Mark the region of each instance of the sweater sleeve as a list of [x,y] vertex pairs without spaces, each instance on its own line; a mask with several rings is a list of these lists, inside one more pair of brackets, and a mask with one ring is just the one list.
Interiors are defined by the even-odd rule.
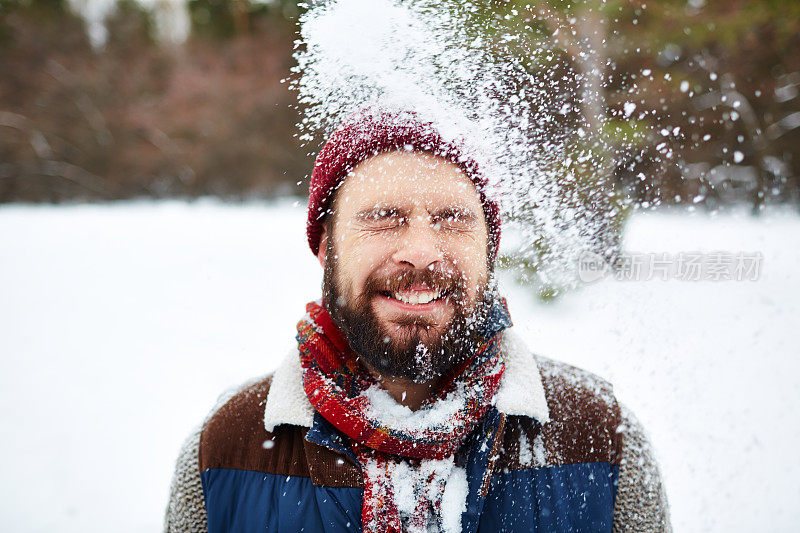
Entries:
[[201,533],[207,531],[207,518],[198,462],[201,428],[197,428],[187,439],[182,446],[171,485],[169,501],[166,512],[164,528],[165,533]]
[[646,532],[670,533],[672,531],[666,494],[653,451],[642,426],[630,410],[621,404],[623,443],[622,455],[613,522],[613,533]]

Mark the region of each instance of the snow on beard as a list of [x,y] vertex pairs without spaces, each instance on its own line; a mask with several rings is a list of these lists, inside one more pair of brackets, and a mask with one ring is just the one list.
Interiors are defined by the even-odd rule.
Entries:
[[[339,286],[337,255],[333,248],[334,239],[327,239],[323,285],[323,295],[326,309],[357,355],[370,367],[384,375],[411,380],[418,383],[427,382],[447,374],[476,349],[480,332],[489,312],[495,293],[492,270],[489,271],[489,281],[478,287],[475,303],[468,308],[465,304],[467,291],[464,277],[456,269],[452,275],[439,269],[406,270],[399,275],[381,276],[373,273],[366,280],[361,294],[349,300]],[[375,314],[371,301],[377,294],[389,294],[415,285],[422,284],[442,293],[442,297],[453,307],[454,313],[449,323],[438,329],[424,317],[409,316],[391,322],[397,329],[392,332],[388,331]]]

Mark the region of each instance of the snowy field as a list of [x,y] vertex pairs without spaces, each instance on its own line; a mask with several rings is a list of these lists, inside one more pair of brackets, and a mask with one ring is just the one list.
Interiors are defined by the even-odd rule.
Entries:
[[[223,389],[272,370],[294,338],[294,327],[306,301],[318,297],[321,271],[305,244],[303,206],[298,202],[242,206],[205,201],[58,207],[0,206],[0,405],[1,437],[0,515],[6,532],[146,532],[159,531],[175,456],[185,435],[200,422]],[[759,251],[764,257],[759,281],[604,281],[585,286],[550,305],[541,304],[507,275],[503,284],[517,328],[535,352],[585,367],[608,378],[649,430],[662,465],[677,532],[796,531],[800,518],[800,416],[800,353],[797,330],[800,325],[800,216],[779,211],[757,220],[731,215],[641,214],[634,217],[626,230],[626,248],[642,252]]]

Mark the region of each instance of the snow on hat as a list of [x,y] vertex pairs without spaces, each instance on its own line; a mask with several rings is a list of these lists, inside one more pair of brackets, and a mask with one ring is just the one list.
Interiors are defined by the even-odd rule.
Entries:
[[337,129],[330,137],[317,156],[310,181],[307,227],[308,242],[313,254],[318,254],[323,228],[323,222],[334,192],[348,174],[360,162],[380,153],[395,149],[425,151],[446,158],[458,166],[473,182],[479,194],[489,232],[490,259],[496,257],[500,236],[500,214],[498,204],[486,195],[487,181],[474,159],[462,152],[463,143],[445,140],[432,123],[421,120],[416,113],[385,111],[369,108],[357,113]]

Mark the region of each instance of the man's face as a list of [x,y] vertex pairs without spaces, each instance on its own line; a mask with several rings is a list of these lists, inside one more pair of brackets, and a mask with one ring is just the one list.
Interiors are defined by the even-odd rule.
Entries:
[[421,382],[436,378],[447,372],[472,349],[476,330],[485,317],[489,271],[487,254],[488,232],[479,195],[470,179],[454,164],[445,159],[427,153],[394,151],[380,154],[357,165],[335,195],[332,219],[326,226],[319,257],[325,268],[325,298],[328,310],[354,349],[369,366],[382,373]]

